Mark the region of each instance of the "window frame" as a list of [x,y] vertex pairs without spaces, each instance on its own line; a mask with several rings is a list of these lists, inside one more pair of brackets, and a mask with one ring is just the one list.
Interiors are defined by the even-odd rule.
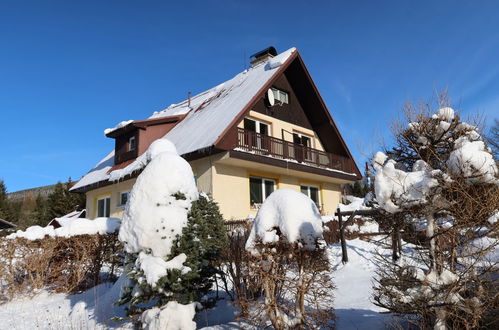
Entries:
[[[276,190],[277,186],[277,179],[273,178],[266,177],[253,175],[249,175],[249,186],[250,204],[250,208],[253,209],[259,209],[260,205],[265,201],[267,197],[267,187],[265,183],[267,182],[271,182],[273,187],[271,192],[268,195],[269,195]],[[262,201],[257,203],[252,203],[251,196],[251,179],[260,179],[261,181],[260,187],[261,191]]]
[[123,207],[127,204],[126,203],[122,203],[122,195],[127,194],[127,202],[129,197],[130,192],[129,190],[127,191],[123,191],[119,193],[118,198],[118,202],[117,206],[119,207]]
[[[251,120],[251,121],[255,122],[255,131],[256,133],[268,136],[271,136],[271,123],[270,123],[260,120],[250,117],[246,117],[243,119],[247,120]],[[262,124],[266,126],[267,128],[267,134],[265,134],[261,133],[260,124]],[[244,120],[243,123],[243,128],[246,129],[244,126]]]
[[314,202],[320,211],[322,208],[322,202],[321,195],[322,197],[321,190],[321,186],[319,185],[303,183],[300,183],[300,192],[303,193],[303,187],[306,187],[307,192],[306,196],[313,200],[311,196],[311,192],[310,188],[316,188],[317,190],[317,202],[314,201]]
[[304,146],[310,148],[314,149],[314,136],[295,130],[291,133],[296,135],[301,139],[303,137],[308,138],[310,141],[310,146]]
[[[111,195],[106,195],[96,199],[95,210],[96,218],[101,217],[110,217],[111,209]],[[104,213],[103,215],[99,215],[99,201],[104,201]],[[107,211],[106,213],[107,208],[109,212],[109,215],[106,215]]]
[[[268,150],[268,143],[264,137],[272,137],[272,125],[271,123],[260,120],[250,117],[245,117],[243,121],[243,129],[248,130],[245,125],[246,120],[254,122],[255,128],[255,133],[257,134],[254,140],[250,138],[249,140],[244,143],[249,146],[254,147],[263,151]],[[261,127],[262,125],[266,127],[266,133],[262,133]]]
[[[274,97],[275,100],[280,102],[282,104],[289,104],[290,99],[289,96],[290,93],[286,91],[275,87],[271,87]],[[284,100],[283,98],[282,96],[284,96]]]
[[[137,143],[136,145],[137,140],[135,135],[131,136],[128,140],[128,151],[135,151],[137,148]],[[133,149],[132,146],[132,140],[133,142]]]

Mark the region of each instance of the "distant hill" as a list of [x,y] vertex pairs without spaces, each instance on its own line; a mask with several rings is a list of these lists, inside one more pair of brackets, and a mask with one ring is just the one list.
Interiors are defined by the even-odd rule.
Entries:
[[9,193],[7,195],[8,200],[12,201],[13,202],[22,202],[26,196],[31,196],[36,198],[39,194],[43,199],[47,199],[50,194],[54,191],[56,184],[52,184],[54,185],[50,185],[33,188],[18,191]]

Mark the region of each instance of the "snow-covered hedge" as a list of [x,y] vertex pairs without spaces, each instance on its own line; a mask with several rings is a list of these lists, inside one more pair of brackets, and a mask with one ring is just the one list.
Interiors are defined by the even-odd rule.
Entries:
[[102,235],[115,233],[120,228],[121,220],[117,218],[100,217],[93,220],[84,218],[66,219],[56,219],[61,226],[62,227],[56,228],[49,226],[44,227],[36,226],[29,227],[24,231],[19,230],[16,232],[7,236],[6,239],[24,238],[30,240],[36,240],[45,238],[46,236],[51,237],[62,237],[67,238],[80,235],[93,235],[97,234]]
[[246,244],[246,249],[253,254],[259,253],[257,247],[258,243],[268,244],[282,242],[294,244],[295,243],[300,247],[311,250],[316,249],[318,240],[323,240],[323,235],[322,218],[314,202],[307,196],[297,191],[290,189],[279,189],[272,193],[265,201],[262,205],[253,223],[253,226]]
[[38,289],[46,289],[52,291],[69,293],[81,290],[98,284],[101,280],[101,269],[105,265],[114,270],[118,262],[116,255],[122,248],[116,234],[106,235],[79,235],[68,237],[46,237],[33,239],[20,237],[0,240],[0,300],[8,300],[19,294],[33,294]]
[[310,328],[331,327],[333,300],[332,291],[334,287],[331,280],[329,262],[326,254],[323,233],[323,222],[320,214],[315,204],[310,198],[298,191],[287,189],[280,189],[275,191],[264,201],[255,218],[246,245],[246,250],[252,254],[248,275],[257,279],[258,287],[262,288],[265,298],[249,303],[255,305],[249,308],[249,313],[256,324],[262,326],[269,321],[275,329]]

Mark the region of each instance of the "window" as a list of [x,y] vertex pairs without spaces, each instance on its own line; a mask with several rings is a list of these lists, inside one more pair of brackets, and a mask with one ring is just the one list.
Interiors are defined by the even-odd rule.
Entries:
[[301,185],[301,192],[308,196],[317,206],[320,210],[321,207],[320,202],[319,190],[320,190],[318,186],[308,185]]
[[136,149],[136,140],[135,136],[133,136],[129,138],[128,149],[128,151],[132,151]]
[[299,147],[295,148],[296,158],[300,161],[306,160],[309,161],[313,161],[313,156],[310,150],[306,149],[307,148],[312,148],[312,138],[309,136],[299,133],[293,133],[293,142],[298,145],[302,146],[306,148],[303,148]]
[[253,208],[258,208],[263,201],[275,190],[275,179],[270,179],[258,177],[250,177],[250,203]]
[[244,144],[250,146],[255,147],[259,149],[267,150],[268,148],[269,142],[266,136],[269,136],[270,129],[268,124],[262,122],[254,119],[246,118],[244,120],[244,129],[258,134],[245,135],[244,140],[245,138]]
[[312,138],[309,136],[299,133],[293,133],[293,142],[309,148],[312,148],[312,143],[311,145]]
[[258,133],[264,135],[269,135],[269,125],[260,121],[254,119],[246,118],[244,120],[244,129]]
[[280,90],[276,88],[271,88],[272,91],[274,95],[274,99],[282,104],[288,104],[289,102],[289,96],[287,92]]
[[108,197],[104,197],[97,200],[97,217],[109,217],[110,215],[110,203],[111,199],[110,196],[106,196]]
[[129,194],[128,190],[127,192],[121,192],[119,197],[118,206],[125,206],[128,200]]

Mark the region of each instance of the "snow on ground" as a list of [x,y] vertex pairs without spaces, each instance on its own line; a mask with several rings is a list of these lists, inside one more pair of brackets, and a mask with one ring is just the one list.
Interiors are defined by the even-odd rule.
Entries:
[[364,204],[365,200],[366,199],[348,195],[344,197],[350,202],[349,204],[345,204],[339,203],[339,207],[341,212],[345,212],[361,210],[367,210],[372,209]]
[[[95,329],[118,328],[129,329],[133,326],[128,322],[117,324],[109,319],[113,316],[124,316],[124,309],[111,305],[118,300],[120,283],[114,285],[104,284],[78,295],[50,294],[42,292],[33,298],[20,298],[0,306],[0,328],[17,329],[31,329],[35,328],[44,329]],[[372,292],[372,277],[375,269],[374,258],[377,246],[376,244],[356,239],[347,241],[349,261],[345,266],[341,262],[341,246],[337,244],[329,245],[328,252],[332,262],[334,282],[337,288],[334,293],[335,297],[335,311],[337,318],[337,329],[386,329],[385,322],[390,321],[390,316],[378,313],[381,309],[373,305],[370,300]],[[195,320],[199,328],[208,329],[247,329],[251,327],[247,324],[235,320],[238,310],[228,301],[222,299],[214,309],[198,312]]]
[[115,316],[124,317],[126,314],[123,308],[113,305],[119,298],[121,284],[119,280],[114,285],[110,283],[105,283],[88,290],[80,294],[66,295],[61,293],[52,294],[42,291],[32,298],[20,298],[5,304],[0,305],[0,329],[6,329],[18,330],[33,329],[107,329],[112,328],[133,329],[132,323],[115,323],[110,319]]
[[386,329],[385,321],[389,320],[388,314],[379,314],[383,309],[376,306],[371,302],[372,288],[372,279],[376,266],[374,262],[377,246],[376,244],[356,239],[347,241],[348,254],[349,262],[343,265],[341,261],[341,244],[335,244],[329,246],[328,251],[333,267],[333,276],[336,289],[334,293],[335,297],[335,312],[337,319],[337,329]]

